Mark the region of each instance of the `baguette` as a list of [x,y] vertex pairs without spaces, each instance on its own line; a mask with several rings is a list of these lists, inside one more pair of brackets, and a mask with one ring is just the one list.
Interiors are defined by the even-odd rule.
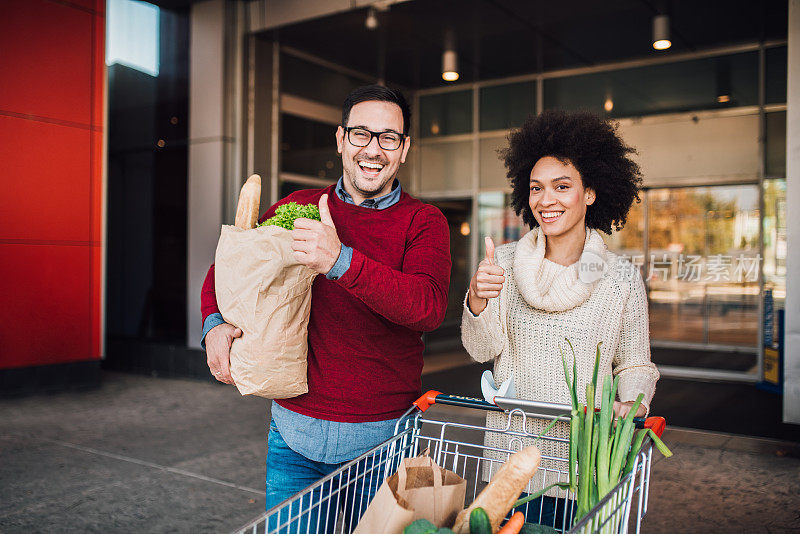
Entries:
[[485,511],[491,523],[493,533],[497,531],[502,521],[527,485],[537,470],[541,460],[541,454],[538,448],[534,446],[529,446],[512,455],[499,469],[486,487],[476,498],[469,507],[459,513],[454,524],[453,530],[455,534],[470,534],[469,520],[472,509],[480,507]]
[[235,226],[245,230],[255,228],[258,220],[259,214],[261,190],[261,179],[259,175],[253,174],[248,179],[242,187],[240,192],[235,219]]

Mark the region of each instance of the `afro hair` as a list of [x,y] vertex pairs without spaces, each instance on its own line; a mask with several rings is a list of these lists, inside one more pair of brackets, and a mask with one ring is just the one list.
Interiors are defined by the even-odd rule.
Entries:
[[530,174],[537,161],[546,156],[552,156],[565,163],[570,162],[580,174],[584,187],[592,189],[596,195],[596,201],[587,208],[585,223],[587,227],[611,234],[612,225],[617,232],[624,226],[630,208],[634,201],[639,201],[642,179],[639,167],[630,157],[637,153],[621,139],[614,124],[590,112],[567,112],[560,110],[547,110],[538,115],[529,117],[519,130],[513,131],[509,136],[509,146],[499,153],[504,161],[513,190],[511,196],[511,206],[533,230],[538,224],[529,205],[530,185]]

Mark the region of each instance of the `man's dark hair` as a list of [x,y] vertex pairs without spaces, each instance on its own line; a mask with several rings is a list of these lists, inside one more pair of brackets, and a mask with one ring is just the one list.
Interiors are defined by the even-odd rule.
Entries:
[[536,116],[530,116],[520,128],[509,135],[509,146],[501,152],[513,190],[511,194],[511,206],[533,230],[538,224],[529,205],[530,185],[530,175],[533,167],[539,159],[548,156],[554,157],[564,163],[570,162],[580,174],[584,187],[593,189],[596,194],[595,202],[587,207],[585,226],[610,234],[612,226],[619,231],[625,224],[629,210],[634,201],[639,201],[642,179],[639,167],[630,157],[637,151],[624,143],[618,134],[615,125],[588,111],[568,112],[557,110],[547,110]]
[[352,91],[345,99],[342,112],[342,127],[347,126],[350,112],[353,106],[359,103],[370,101],[381,101],[393,103],[399,106],[402,112],[403,120],[403,134],[409,135],[410,129],[410,108],[403,94],[398,90],[375,84],[375,85],[362,86]]

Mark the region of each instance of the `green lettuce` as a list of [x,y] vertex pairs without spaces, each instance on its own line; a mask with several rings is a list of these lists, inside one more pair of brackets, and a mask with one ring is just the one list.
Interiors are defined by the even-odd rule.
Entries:
[[306,218],[319,221],[321,220],[318,206],[312,203],[311,204],[303,205],[294,202],[290,202],[277,207],[274,216],[264,221],[258,226],[265,226],[274,225],[293,231],[295,218]]

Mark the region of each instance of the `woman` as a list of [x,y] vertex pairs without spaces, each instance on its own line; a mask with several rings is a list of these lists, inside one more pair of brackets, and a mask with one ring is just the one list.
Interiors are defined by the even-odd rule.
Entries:
[[[585,384],[591,380],[597,345],[601,341],[600,380],[609,373],[619,377],[618,397],[613,408],[619,417],[627,414],[640,392],[645,396],[636,416],[647,414],[659,375],[650,358],[647,296],[639,270],[607,249],[599,232],[611,233],[611,228],[621,229],[642,184],[638,165],[630,159],[634,150],[623,143],[612,124],[588,112],[547,111],[529,119],[509,137],[509,147],[502,153],[513,190],[510,205],[532,230],[519,240],[496,248],[487,237],[487,255],[472,278],[464,306],[462,321],[462,342],[472,358],[480,362],[494,361],[494,377],[499,385],[513,374],[517,397],[570,405],[570,395],[564,379],[561,352],[571,361],[572,352],[564,339],[571,341],[577,363],[579,401],[585,403]],[[547,468],[565,470],[567,465],[544,460],[532,488],[542,488],[558,480],[558,474]],[[527,514],[529,521],[538,519],[539,505],[545,510],[541,523],[561,523],[561,510],[555,518],[552,514],[556,499],[547,497]],[[566,444],[542,441],[538,444],[544,455],[567,456]],[[486,446],[509,449],[509,437],[487,432]],[[507,416],[492,412],[487,417],[487,426],[506,429]],[[533,435],[544,430],[545,422],[528,420],[526,430]],[[568,424],[559,422],[550,433],[568,439]],[[504,455],[488,453],[498,460]],[[594,401],[599,405],[600,391]]]

